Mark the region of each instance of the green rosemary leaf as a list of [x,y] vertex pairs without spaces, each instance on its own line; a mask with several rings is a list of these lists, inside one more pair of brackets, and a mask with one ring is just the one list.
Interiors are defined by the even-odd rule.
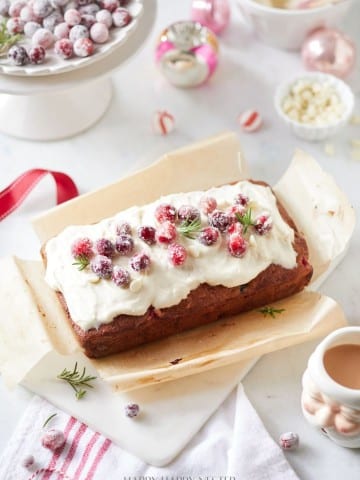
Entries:
[[195,219],[191,221],[189,220],[185,220],[179,225],[177,229],[180,234],[186,237],[191,239],[195,239],[197,235],[201,230],[202,228],[200,219]]
[[266,306],[262,308],[258,310],[258,311],[264,315],[264,317],[268,316],[268,315],[272,317],[273,318],[275,318],[277,314],[280,314],[284,312],[285,310],[284,308],[278,309],[275,308],[270,306]]
[[242,215],[237,212],[235,214],[236,218],[243,226],[243,233],[245,234],[247,231],[248,227],[252,226],[255,224],[254,223],[251,216],[252,215],[252,211],[250,207],[246,212]]
[[78,400],[84,397],[86,393],[86,390],[80,387],[91,388],[95,387],[89,383],[97,378],[96,376],[86,375],[86,368],[84,367],[81,374],[79,373],[77,362],[76,362],[73,370],[68,370],[65,368],[57,377],[58,379],[66,381],[71,387],[75,391],[75,395]]
[[81,256],[76,257],[76,262],[75,262],[71,265],[77,266],[79,271],[81,271],[85,269],[89,264],[90,263],[89,258],[83,255],[79,255]]
[[45,421],[42,428],[45,428],[54,417],[57,416],[57,413],[53,413],[55,414],[50,415]]

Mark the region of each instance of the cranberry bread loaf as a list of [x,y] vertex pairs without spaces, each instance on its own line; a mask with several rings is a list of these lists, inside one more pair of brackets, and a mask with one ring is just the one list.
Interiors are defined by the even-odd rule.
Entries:
[[94,225],[69,227],[56,237],[48,241],[42,251],[46,267],[46,281],[56,290],[77,337],[87,356],[97,358],[116,353],[196,327],[212,322],[221,317],[236,314],[266,305],[300,291],[309,283],[312,273],[306,242],[283,207],[276,199],[270,187],[262,182],[242,181],[235,184],[210,189],[209,191],[170,195],[143,207],[133,207]]

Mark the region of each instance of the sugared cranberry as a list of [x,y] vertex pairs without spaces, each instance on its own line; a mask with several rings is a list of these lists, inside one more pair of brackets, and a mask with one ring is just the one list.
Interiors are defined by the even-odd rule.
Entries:
[[13,35],[18,34],[23,32],[24,28],[25,22],[18,17],[13,17],[15,18],[10,18],[6,23],[6,28],[9,34]]
[[43,23],[43,27],[53,32],[56,26],[64,21],[63,17],[60,13],[56,11],[51,14],[45,18],[44,17]]
[[33,455],[26,455],[23,459],[21,463],[22,467],[23,467],[27,469],[31,469],[34,465],[35,463],[35,459]]
[[156,234],[156,237],[159,243],[168,244],[175,240],[177,233],[176,226],[172,222],[166,221],[159,226],[159,227]]
[[53,451],[55,451],[63,447],[66,441],[63,432],[59,430],[55,429],[49,429],[44,435],[41,440],[42,446]]
[[10,0],[0,0],[0,15],[4,17],[8,16],[9,9],[10,5]]
[[54,8],[58,8],[65,7],[65,6],[68,2],[68,0],[51,0],[51,4]]
[[147,254],[143,253],[139,253],[130,258],[130,265],[132,269],[138,272],[141,271],[145,270],[149,268],[151,262],[150,258]]
[[89,31],[96,22],[95,16],[87,14],[83,14],[81,18],[81,25],[85,26]]
[[81,20],[81,14],[78,10],[74,9],[70,9],[65,12],[64,17],[65,22],[71,27],[80,24]]
[[95,274],[101,278],[110,278],[112,274],[113,268],[111,258],[110,260],[107,256],[101,255],[97,255],[91,260],[90,265],[91,269]]
[[14,45],[9,49],[8,54],[8,58],[11,62],[14,65],[18,66],[22,66],[28,63],[29,59],[28,55],[24,47],[18,45]]
[[79,39],[85,38],[89,38],[89,32],[86,26],[82,25],[74,25],[70,30],[69,37],[70,41],[75,42]]
[[199,242],[203,244],[203,245],[210,246],[216,243],[219,237],[219,232],[216,228],[212,227],[207,227],[202,230],[201,231],[198,237]]
[[238,193],[234,199],[234,203],[240,205],[244,207],[248,205],[249,201],[249,197],[244,194],[240,193],[239,194]]
[[112,279],[114,283],[118,286],[125,288],[129,286],[130,282],[130,276],[129,272],[125,269],[121,267],[117,266],[114,266],[112,275]]
[[36,30],[32,38],[32,44],[35,45],[39,45],[46,49],[48,49],[54,42],[55,38],[53,34],[48,30],[44,28],[39,28],[41,29]]
[[133,252],[134,246],[134,242],[131,236],[127,234],[123,234],[116,237],[115,246],[117,252],[121,255],[128,255]]
[[11,17],[19,17],[21,12],[22,8],[26,6],[27,2],[24,0],[18,0],[20,1],[15,1],[10,3],[10,5],[8,9],[8,15]]
[[33,5],[33,11],[36,17],[40,18],[44,18],[51,14],[53,10],[53,8],[50,3],[49,0],[34,0]]
[[31,7],[30,6],[26,6],[22,8],[20,12],[20,19],[24,21],[25,22],[35,21],[36,20],[36,16],[35,16],[33,11]]
[[118,8],[113,12],[112,16],[113,20],[113,24],[117,27],[124,27],[128,25],[132,20],[132,16],[130,15],[129,11],[124,8]]
[[169,204],[161,204],[159,205],[158,205],[155,211],[155,216],[156,220],[160,223],[162,223],[166,221],[174,222],[176,218],[176,209],[173,205]]
[[132,231],[130,224],[126,222],[124,222],[116,227],[116,233],[119,235],[123,234],[130,235],[131,235]]
[[247,243],[243,236],[240,234],[235,233],[231,235],[230,235],[228,239],[228,243],[227,244],[229,253],[233,256],[239,258],[244,256],[247,250]]
[[299,435],[293,432],[286,432],[282,434],[281,434],[279,439],[279,443],[281,447],[285,450],[291,450],[296,449],[299,445]]
[[73,46],[74,48],[74,52],[77,56],[82,57],[86,57],[92,55],[94,51],[94,45],[92,41],[88,38],[78,38],[80,39],[76,40]]
[[98,254],[110,257],[114,256],[115,252],[115,248],[113,244],[110,240],[105,238],[100,238],[102,239],[97,240],[95,246],[96,249]]
[[125,406],[125,415],[130,418],[136,417],[139,414],[140,410],[139,405],[134,403],[132,403]]
[[46,52],[44,48],[40,46],[33,46],[29,51],[29,58],[31,63],[34,64],[42,64],[45,60]]
[[171,262],[174,266],[180,266],[184,264],[187,258],[187,252],[184,246],[179,244],[174,243],[169,246],[168,251],[168,256]]
[[91,28],[90,33],[90,38],[96,43],[101,44],[106,42],[109,38],[109,31],[107,26],[103,23],[96,22]]
[[271,216],[267,213],[262,213],[255,219],[254,226],[255,230],[259,235],[263,235],[269,232],[272,228],[273,224]]
[[138,234],[139,238],[149,245],[153,245],[156,241],[156,230],[154,227],[150,226],[140,226],[138,230]]
[[41,28],[41,26],[39,23],[35,22],[31,21],[33,22],[27,22],[24,27],[24,33],[26,37],[31,38],[37,30]]
[[235,234],[233,233],[242,234],[243,230],[243,226],[240,222],[236,221],[235,221],[229,225],[227,232],[230,234]]
[[95,3],[90,3],[82,6],[78,9],[82,16],[83,15],[90,15],[95,16],[96,14],[100,9],[99,5],[98,5]]
[[103,8],[111,12],[115,11],[119,6],[120,5],[119,0],[102,0],[100,3],[102,7]]
[[71,253],[74,258],[82,257],[89,258],[93,255],[93,246],[92,241],[88,238],[79,238],[72,244],[71,249]]
[[214,211],[217,207],[217,202],[215,198],[207,196],[203,196],[200,201],[200,207],[202,212],[206,215],[208,215]]
[[96,13],[96,20],[97,22],[105,24],[108,28],[111,28],[112,24],[112,17],[111,13],[107,10],[106,9],[102,9]]
[[230,220],[231,223],[238,222],[238,216],[243,216],[246,212],[246,208],[239,204],[237,204],[229,207],[226,211],[226,212],[229,216]]
[[178,217],[180,221],[185,221],[190,222],[201,219],[200,218],[200,211],[195,207],[191,205],[182,205],[178,210]]
[[214,227],[218,229],[221,232],[225,232],[230,224],[231,224],[231,220],[230,216],[226,213],[222,211],[218,210],[214,210],[209,216],[209,224]]
[[58,39],[68,38],[70,30],[69,26],[64,22],[63,22],[55,26],[54,33],[55,37]]
[[73,53],[73,46],[72,42],[68,39],[66,38],[62,38],[55,43],[55,48],[54,46],[55,53],[64,59],[68,59],[72,57]]

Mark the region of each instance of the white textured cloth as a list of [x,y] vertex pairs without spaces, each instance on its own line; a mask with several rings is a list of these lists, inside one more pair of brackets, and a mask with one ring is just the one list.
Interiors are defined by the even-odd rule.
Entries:
[[[197,480],[202,476],[227,476],[237,480],[299,480],[287,461],[278,445],[272,440],[245,394],[241,383],[235,395],[230,396],[189,444],[183,452],[168,466],[160,468],[150,466],[116,446],[112,442],[65,413],[60,411],[43,399],[36,397],[31,402],[0,459],[0,480],[125,480],[125,477],[138,478],[143,476],[159,479],[184,476]],[[42,447],[40,440],[43,433],[42,425],[45,419],[53,413],[58,413],[49,426],[64,431],[66,442],[63,449],[54,453]],[[29,471],[22,466],[22,461],[28,455],[34,455],[36,463]]]

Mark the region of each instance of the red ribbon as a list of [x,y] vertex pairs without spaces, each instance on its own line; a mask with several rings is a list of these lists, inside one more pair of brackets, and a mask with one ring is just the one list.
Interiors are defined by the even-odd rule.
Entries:
[[45,175],[51,174],[55,181],[57,192],[57,205],[75,197],[79,194],[77,187],[71,178],[67,175],[60,172],[42,169],[32,169],[25,172],[14,181],[6,188],[0,192],[0,221],[7,217],[11,213],[22,203],[27,196]]

